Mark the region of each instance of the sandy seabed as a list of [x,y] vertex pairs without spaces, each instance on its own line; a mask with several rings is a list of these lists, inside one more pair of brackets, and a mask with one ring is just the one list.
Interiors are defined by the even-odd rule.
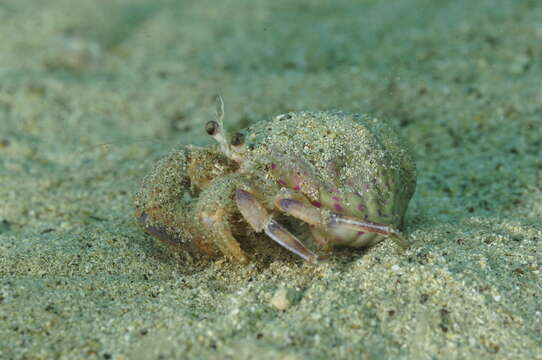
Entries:
[[[0,359],[161,359],[181,358],[234,359],[542,359],[542,4],[538,1],[497,0],[310,1],[141,1],[47,1],[2,0],[0,7]],[[153,163],[179,144],[209,144],[202,125],[214,114],[213,96],[218,92],[225,98],[227,127],[234,129],[289,111],[334,109],[371,114],[391,121],[413,147],[417,160],[418,184],[406,218],[405,232],[412,248],[402,253],[389,240],[365,251],[337,251],[326,264],[310,266],[278,249],[243,266],[222,259],[190,261],[140,232],[133,217],[133,195]]]

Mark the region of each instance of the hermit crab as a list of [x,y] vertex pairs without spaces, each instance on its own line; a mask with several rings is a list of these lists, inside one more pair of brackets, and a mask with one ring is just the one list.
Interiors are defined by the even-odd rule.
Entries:
[[[334,246],[368,247],[388,237],[404,248],[409,245],[398,232],[410,199],[414,193],[416,180],[415,165],[411,154],[388,124],[372,116],[339,112],[295,112],[279,115],[268,121],[261,121],[229,137],[223,125],[224,109],[222,99],[217,99],[217,118],[206,123],[205,130],[219,143],[208,147],[182,146],[160,161],[155,168],[144,180],[140,191],[136,196],[136,218],[139,225],[149,234],[163,241],[177,245],[185,251],[216,256],[222,255],[240,262],[247,262],[251,256],[243,241],[249,234],[260,233],[309,262],[317,263],[321,256],[316,253],[328,253]],[[290,227],[305,228],[305,232],[293,231]]]

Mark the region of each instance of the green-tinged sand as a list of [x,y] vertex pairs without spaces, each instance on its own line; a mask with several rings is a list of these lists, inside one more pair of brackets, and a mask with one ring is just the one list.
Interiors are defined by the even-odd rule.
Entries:
[[[73,1],[1,0],[0,5],[0,359],[198,359],[542,359],[542,7],[539,1],[497,0],[265,1],[261,0],[197,1]],[[203,125],[213,117],[216,93],[226,100],[226,126],[232,130],[288,111],[337,109],[389,119],[411,144],[417,159],[418,185],[406,217],[404,230],[412,247],[403,253],[389,240],[365,251],[340,250],[320,266],[306,264],[277,247],[275,252],[242,266],[224,260],[190,261],[139,231],[133,215],[133,195],[153,164],[180,143],[210,144]]]

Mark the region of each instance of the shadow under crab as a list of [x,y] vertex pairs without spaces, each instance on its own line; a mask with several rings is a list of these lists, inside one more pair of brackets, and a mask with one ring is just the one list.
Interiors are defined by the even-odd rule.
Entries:
[[139,225],[147,232],[158,239],[178,245],[188,252],[200,252],[213,256],[223,255],[236,261],[247,262],[251,253],[239,241],[251,233],[263,233],[283,247],[312,263],[316,263],[319,257],[285,227],[278,217],[285,215],[298,224],[306,223],[313,242],[319,250],[329,250],[335,246],[368,247],[388,237],[402,247],[409,246],[396,230],[402,225],[405,212],[415,189],[416,178],[414,162],[410,153],[393,130],[384,121],[364,115],[336,112],[299,112],[280,115],[269,121],[261,121],[229,137],[222,124],[223,106],[220,99],[217,109],[217,120],[206,123],[206,132],[217,140],[218,145],[206,147],[186,146],[179,148],[157,164],[155,168],[145,179],[136,199],[136,215]]

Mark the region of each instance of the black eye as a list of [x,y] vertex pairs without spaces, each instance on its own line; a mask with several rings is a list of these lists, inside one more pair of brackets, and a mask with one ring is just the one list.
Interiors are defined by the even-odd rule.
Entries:
[[205,126],[205,130],[209,135],[213,136],[217,134],[219,130],[220,126],[216,121],[212,120],[210,121],[208,121]]
[[244,142],[244,134],[242,133],[235,133],[232,137],[231,141],[231,145],[236,146],[242,145]]

